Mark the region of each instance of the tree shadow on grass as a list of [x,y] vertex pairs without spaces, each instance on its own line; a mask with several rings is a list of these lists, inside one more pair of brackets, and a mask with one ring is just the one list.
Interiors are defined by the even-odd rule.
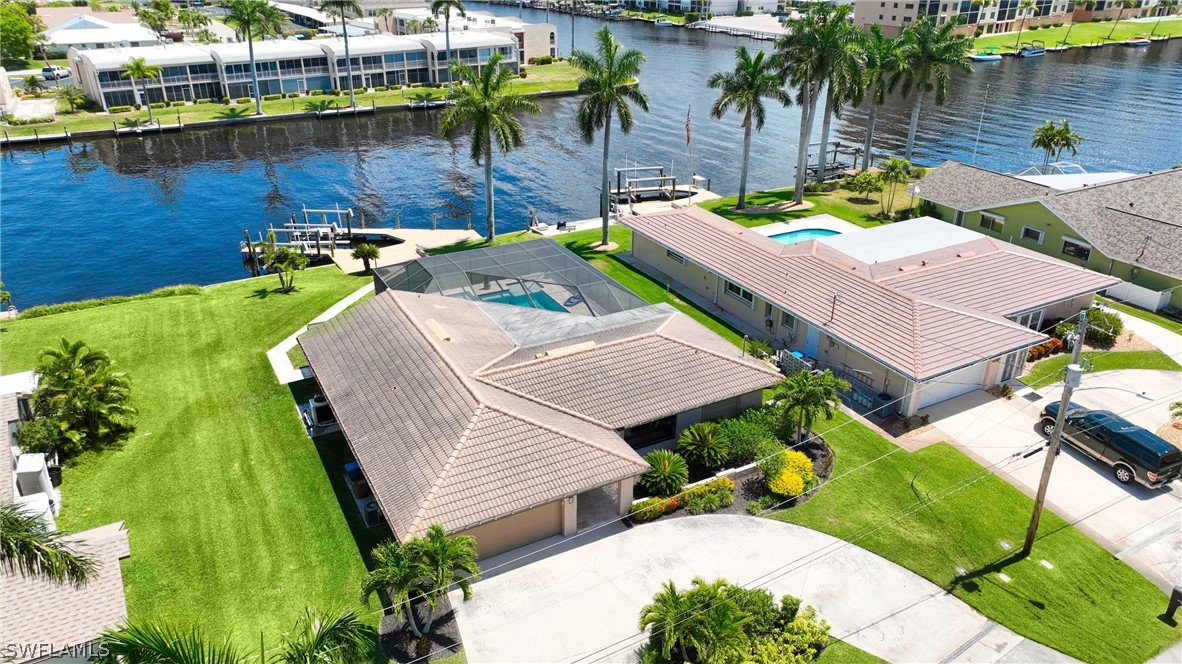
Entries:
[[254,112],[248,109],[240,107],[233,107],[220,111],[217,115],[218,119],[226,120],[233,119],[241,119],[253,116]]

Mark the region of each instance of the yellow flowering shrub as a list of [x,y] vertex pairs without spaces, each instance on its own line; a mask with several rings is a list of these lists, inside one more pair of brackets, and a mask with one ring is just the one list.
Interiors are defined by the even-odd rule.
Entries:
[[768,489],[773,493],[780,496],[789,497],[797,496],[805,491],[805,481],[799,474],[789,469],[785,469],[776,476],[767,482]]
[[785,471],[794,473],[806,482],[813,477],[813,462],[807,455],[802,452],[795,450],[791,450],[785,453]]

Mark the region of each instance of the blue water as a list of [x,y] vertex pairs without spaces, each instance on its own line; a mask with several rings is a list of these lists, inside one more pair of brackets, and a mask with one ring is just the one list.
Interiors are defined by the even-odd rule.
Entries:
[[529,308],[534,308],[564,313],[569,313],[567,309],[543,291],[531,291],[528,296],[524,293],[511,290],[505,290],[492,293],[483,294],[478,297],[483,301]]
[[[337,121],[294,121],[123,139],[100,139],[68,145],[18,149],[0,158],[0,276],[19,307],[108,295],[134,293],[173,283],[208,284],[247,276],[237,249],[243,233],[286,220],[301,207],[353,206],[371,224],[392,225],[397,212],[404,227],[429,227],[434,213],[444,228],[464,227],[469,213],[478,229],[484,215],[482,171],[469,159],[467,138],[441,139],[437,113],[419,111]],[[1029,145],[1031,128],[1050,118],[1066,118],[1086,139],[1076,160],[1091,171],[1165,169],[1182,162],[1182,113],[1177,98],[1182,86],[1182,39],[1138,49],[1113,48],[1053,53],[1041,58],[978,64],[974,74],[953,76],[945,106],[928,99],[923,108],[915,160],[928,165],[952,158],[1010,172],[1042,159]],[[627,137],[613,130],[612,166],[667,164],[682,178],[698,172],[721,194],[736,192],[742,130],[737,115],[712,120],[708,111],[717,94],[704,84],[710,72],[730,68],[738,44],[753,49],[771,45],[723,35],[619,21],[610,26],[622,43],[648,53],[640,82],[650,99],[651,113],[636,113],[636,128]],[[541,100],[542,114],[523,118],[527,147],[494,158],[498,228],[502,232],[526,228],[530,205],[544,222],[594,217],[598,211],[598,178],[602,147],[582,144],[574,120],[577,98]],[[754,137],[748,186],[752,190],[788,186],[794,171],[799,109],[770,107],[765,128]],[[876,149],[901,152],[911,104],[896,97],[880,110]],[[848,143],[861,143],[865,118],[863,109],[848,109],[834,124],[834,135]],[[574,20],[577,47],[588,48],[601,21],[580,17]],[[569,51],[571,16],[552,14],[562,53]],[[516,8],[472,5],[504,15],[517,15]],[[691,116],[691,146],[685,144],[686,113]],[[525,10],[528,20],[543,21],[543,11]]]
[[791,244],[799,242],[827,237],[840,234],[839,231],[824,229],[801,229],[768,236],[772,239],[783,244]]

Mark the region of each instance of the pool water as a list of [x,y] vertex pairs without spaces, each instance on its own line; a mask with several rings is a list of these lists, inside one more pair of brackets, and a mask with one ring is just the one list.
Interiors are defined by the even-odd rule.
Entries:
[[[505,290],[492,293],[479,295],[481,301],[523,307],[530,307],[564,313],[568,313],[567,309],[543,291],[532,291],[529,296],[519,290]],[[532,296],[532,305],[530,299]]]
[[768,236],[772,239],[780,243],[789,244],[841,234],[837,231],[826,229],[801,229]]

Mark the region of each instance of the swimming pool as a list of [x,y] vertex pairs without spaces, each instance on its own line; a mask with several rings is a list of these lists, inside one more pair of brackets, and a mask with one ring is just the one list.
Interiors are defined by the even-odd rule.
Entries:
[[[543,291],[531,291],[528,297],[521,290],[513,289],[511,290],[504,290],[492,293],[482,294],[479,297],[482,301],[523,307],[530,307],[564,313],[568,313],[567,309]],[[530,299],[532,296],[532,305]]]
[[768,236],[779,243],[788,244],[827,237],[840,234],[838,231],[827,229],[801,229],[772,235]]

